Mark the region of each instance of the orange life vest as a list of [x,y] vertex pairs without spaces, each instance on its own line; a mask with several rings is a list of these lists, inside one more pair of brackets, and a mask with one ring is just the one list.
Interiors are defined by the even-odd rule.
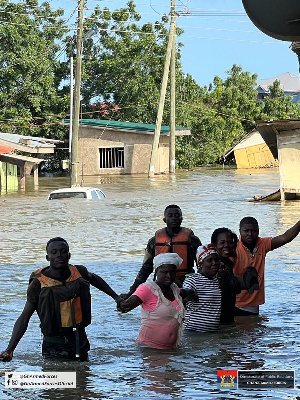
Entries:
[[190,236],[192,232],[190,229],[182,227],[180,231],[176,236],[170,237],[167,233],[166,228],[158,230],[155,234],[155,255],[171,252],[176,253],[183,259],[181,266],[177,268],[176,276],[183,276],[190,271],[188,269],[188,256],[190,241]]
[[39,279],[41,286],[41,290],[39,298],[38,313],[41,323],[41,330],[45,336],[53,336],[61,334],[65,331],[75,327],[80,324],[85,327],[91,323],[91,302],[89,286],[89,282],[85,280],[75,266],[69,265],[71,274],[68,279],[64,282],[59,281],[46,276],[42,272],[44,268],[39,269],[32,274],[30,280],[35,279]]

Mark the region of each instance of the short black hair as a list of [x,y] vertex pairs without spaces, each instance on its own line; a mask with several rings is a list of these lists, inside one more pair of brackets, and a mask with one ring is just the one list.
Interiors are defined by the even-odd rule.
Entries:
[[254,217],[248,216],[246,217],[244,217],[240,222],[239,227],[241,228],[243,225],[250,224],[256,225],[258,228],[259,224],[258,226],[258,222]]
[[47,242],[46,247],[46,251],[47,251],[49,244],[53,242],[60,241],[64,242],[67,246],[69,251],[69,246],[67,241],[64,239],[60,237],[55,237],[51,239]]
[[231,235],[235,247],[237,246],[238,238],[236,234],[231,230],[230,229],[225,227],[221,227],[214,230],[211,237],[211,243],[215,245],[217,244],[217,239],[219,235],[223,233],[227,233]]
[[180,207],[178,205],[172,204],[170,205],[169,205],[165,208],[164,212],[164,216],[166,214],[168,209],[173,208],[174,208],[178,209],[182,212]]

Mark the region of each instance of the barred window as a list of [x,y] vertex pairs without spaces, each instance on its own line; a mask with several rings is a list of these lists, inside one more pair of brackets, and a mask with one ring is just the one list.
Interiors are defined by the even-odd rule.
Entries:
[[100,164],[100,168],[124,168],[124,148],[114,147],[112,148],[99,148]]

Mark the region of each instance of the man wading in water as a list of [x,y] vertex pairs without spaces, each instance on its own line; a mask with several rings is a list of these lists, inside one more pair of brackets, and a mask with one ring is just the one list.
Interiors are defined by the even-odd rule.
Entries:
[[30,318],[36,310],[41,323],[40,325],[43,335],[42,355],[46,358],[64,358],[75,359],[83,361],[87,359],[90,347],[84,328],[91,323],[91,307],[90,284],[113,298],[118,303],[120,298],[102,278],[95,274],[90,272],[82,265],[74,266],[69,264],[70,255],[68,243],[63,238],[57,237],[48,241],[46,248],[46,258],[51,265],[31,273],[27,294],[27,300],[23,311],[15,323],[10,341],[6,350],[0,354],[0,361],[10,361],[13,356],[13,352],[26,331]]
[[177,269],[175,283],[181,288],[186,274],[194,273],[194,263],[196,260],[196,252],[201,243],[200,239],[196,236],[194,234],[192,230],[181,226],[182,220],[183,220],[181,208],[176,205],[170,205],[165,208],[163,221],[166,223],[167,227],[156,231],[155,236],[150,239],[147,245],[142,266],[132,286],[127,294],[122,294],[121,297],[125,299],[131,296],[139,285],[145,282],[149,276],[153,271],[153,260],[156,255],[163,253],[177,253],[183,260],[181,266]]
[[[237,275],[242,276],[248,266],[254,267],[257,270],[260,281],[258,290],[250,292],[243,291],[237,295],[235,314],[240,316],[257,315],[259,314],[259,306],[265,303],[265,287],[264,283],[265,265],[265,259],[268,252],[283,246],[292,241],[300,233],[300,219],[297,223],[282,234],[274,237],[269,237],[263,238],[259,237],[259,228],[258,221],[252,217],[244,217],[240,222],[240,238],[237,245],[236,256],[234,259],[234,263],[233,272]],[[251,285],[251,278],[250,281],[245,283]]]

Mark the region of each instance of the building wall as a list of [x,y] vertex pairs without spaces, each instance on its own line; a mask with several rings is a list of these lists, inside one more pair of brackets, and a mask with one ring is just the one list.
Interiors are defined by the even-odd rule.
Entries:
[[237,167],[241,169],[254,168],[264,168],[269,167],[278,166],[278,161],[274,159],[274,158],[268,147],[265,143],[256,145],[242,148],[234,150]]
[[7,192],[18,191],[18,187],[17,166],[9,163],[1,162],[0,160],[0,192]]
[[294,129],[296,130],[285,131],[281,131],[279,135],[277,135],[278,149],[280,168],[280,184],[281,192],[292,193],[300,193],[300,129]]
[[[153,141],[153,134],[129,132],[123,132],[109,128],[80,127],[78,146],[78,154],[79,162],[78,173],[84,175],[121,174],[146,174],[148,173]],[[100,161],[99,148],[117,148],[124,148],[124,168],[100,168]],[[155,168],[155,172],[169,172],[169,147],[168,149],[169,137],[161,135],[157,162]]]

